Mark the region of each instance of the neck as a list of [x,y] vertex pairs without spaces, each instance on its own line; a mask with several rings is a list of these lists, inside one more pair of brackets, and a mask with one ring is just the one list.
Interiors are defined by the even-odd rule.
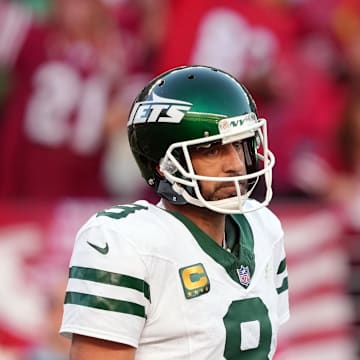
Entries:
[[177,212],[187,217],[193,222],[203,231],[208,235],[221,246],[222,246],[224,238],[225,226],[225,215],[218,213],[212,211],[206,208],[203,208],[191,205],[174,205],[163,199],[163,202],[165,209]]

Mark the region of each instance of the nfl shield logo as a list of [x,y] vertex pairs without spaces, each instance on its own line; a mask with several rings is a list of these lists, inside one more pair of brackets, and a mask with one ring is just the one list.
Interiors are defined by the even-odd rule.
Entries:
[[248,287],[251,281],[249,268],[250,267],[241,265],[239,270],[238,268],[237,270],[238,274],[240,283],[241,284],[244,286]]

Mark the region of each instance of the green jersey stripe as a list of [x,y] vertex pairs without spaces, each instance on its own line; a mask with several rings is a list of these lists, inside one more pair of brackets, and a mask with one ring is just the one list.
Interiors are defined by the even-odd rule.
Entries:
[[286,258],[284,258],[279,265],[277,272],[278,275],[285,271],[286,267]]
[[64,304],[72,304],[94,308],[110,311],[129,314],[135,315],[141,317],[146,318],[144,306],[135,303],[103,297],[81,293],[75,292],[66,292]]
[[74,266],[70,268],[69,277],[76,279],[87,280],[101,283],[123,287],[130,288],[142,292],[146,298],[150,301],[150,289],[148,283],[141,279],[126,275],[122,274],[115,273],[97,269],[82,267]]
[[288,277],[285,277],[283,281],[281,286],[280,287],[276,289],[278,294],[280,294],[288,289]]

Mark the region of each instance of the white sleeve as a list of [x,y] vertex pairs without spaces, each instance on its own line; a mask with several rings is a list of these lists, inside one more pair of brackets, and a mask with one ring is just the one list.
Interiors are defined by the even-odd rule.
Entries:
[[127,344],[137,348],[150,302],[150,289],[146,277],[146,268],[135,248],[126,238],[113,228],[109,228],[107,223],[97,222],[93,225],[84,227],[77,236],[70,264],[69,277],[65,301],[63,320],[60,332],[67,337],[74,333]]

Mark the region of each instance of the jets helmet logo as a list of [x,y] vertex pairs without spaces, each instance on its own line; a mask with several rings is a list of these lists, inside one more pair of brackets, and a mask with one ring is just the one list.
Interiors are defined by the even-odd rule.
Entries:
[[184,116],[186,112],[190,110],[192,106],[192,104],[188,102],[157,96],[156,94],[153,94],[153,99],[136,103],[133,108],[129,117],[128,126],[130,125],[144,123],[162,122],[169,123],[180,123]]

